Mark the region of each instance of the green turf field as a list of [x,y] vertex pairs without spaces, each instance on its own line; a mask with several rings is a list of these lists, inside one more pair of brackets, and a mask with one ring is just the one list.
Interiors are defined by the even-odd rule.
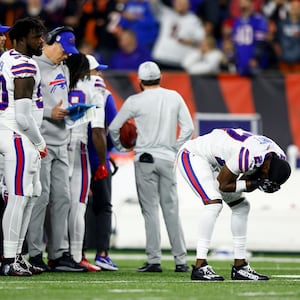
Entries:
[[[219,299],[238,300],[261,300],[279,300],[300,299],[300,256],[268,256],[251,258],[251,266],[259,272],[269,275],[272,279],[262,282],[240,282],[230,280],[231,260],[209,260],[217,273],[224,276],[226,280],[222,282],[198,282],[190,280],[190,273],[175,273],[173,261],[169,255],[165,256],[162,263],[163,273],[140,273],[135,270],[144,263],[145,256],[141,254],[123,253],[117,251],[110,254],[121,270],[114,272],[104,272],[79,274],[69,273],[46,273],[27,278],[7,277],[0,277],[0,300],[57,300],[62,299],[83,300],[87,299],[92,300],[102,299],[113,300],[125,299],[132,300],[163,300],[167,299],[200,300],[214,300]],[[188,265],[194,264],[194,256],[189,256]]]

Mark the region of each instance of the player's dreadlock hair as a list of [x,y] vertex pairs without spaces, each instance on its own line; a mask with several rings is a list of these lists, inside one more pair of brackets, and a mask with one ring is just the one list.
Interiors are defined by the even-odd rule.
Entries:
[[21,40],[23,37],[27,37],[28,35],[31,31],[35,31],[45,33],[47,30],[45,26],[43,21],[38,17],[26,17],[16,21],[9,31],[9,37],[12,42]]
[[70,90],[74,89],[78,81],[86,76],[89,78],[90,76],[89,64],[88,60],[84,54],[80,53],[78,54],[73,54],[66,59],[66,64],[69,69],[70,75],[70,83],[69,88]]

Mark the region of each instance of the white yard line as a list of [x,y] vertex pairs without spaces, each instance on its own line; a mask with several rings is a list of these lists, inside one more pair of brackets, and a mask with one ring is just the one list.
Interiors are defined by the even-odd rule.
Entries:
[[[287,262],[300,263],[300,258],[286,257],[279,258],[271,257],[252,257],[248,259],[251,262],[283,262]],[[110,256],[112,260],[141,260],[145,259],[146,261],[146,254],[134,254],[130,253],[126,254],[114,254],[114,253],[110,255]],[[212,260],[230,261],[234,258],[230,257],[209,256],[209,259]],[[162,256],[162,260],[172,260],[174,259],[172,255],[168,255],[164,254]],[[88,259],[92,260],[95,258],[95,254],[91,253],[87,253],[86,255]],[[192,260],[195,259],[195,255],[188,255],[188,260]]]

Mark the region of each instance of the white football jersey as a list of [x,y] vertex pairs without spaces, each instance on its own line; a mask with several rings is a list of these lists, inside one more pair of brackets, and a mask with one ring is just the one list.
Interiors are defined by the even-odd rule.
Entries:
[[40,83],[41,79],[40,72],[38,65],[32,58],[19,53],[16,50],[12,49],[5,52],[0,59],[0,92],[2,96],[0,100],[0,123],[17,132],[22,133],[22,131],[19,127],[16,121],[15,114],[14,84],[14,78],[20,78],[33,77],[35,82],[32,97],[32,113],[37,123],[38,127],[40,127],[43,116],[43,107],[42,96],[40,90]]
[[271,152],[276,153],[280,158],[285,159],[285,154],[281,148],[273,141],[267,137],[260,135],[256,135],[241,129],[225,128],[223,129],[215,129],[207,135],[200,136],[193,140],[186,142],[183,147],[191,153],[204,157],[208,160],[212,167],[218,170],[225,164],[234,174],[238,175],[242,173],[245,174],[250,174],[262,165],[266,155]]
[[[93,104],[97,106],[96,113],[97,116],[95,120],[91,121],[91,127],[94,128],[94,127],[105,128],[105,117],[103,87],[103,80],[98,76],[94,75],[89,78],[91,79],[86,78],[82,80],[79,80],[76,86],[73,90],[69,92],[69,104],[72,105],[80,103],[83,104]],[[72,128],[71,137],[78,139],[86,144],[88,139],[88,123]]]

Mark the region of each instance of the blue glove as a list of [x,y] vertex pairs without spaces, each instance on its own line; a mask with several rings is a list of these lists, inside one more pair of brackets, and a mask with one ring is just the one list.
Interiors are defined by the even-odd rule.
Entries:
[[69,110],[68,117],[73,121],[75,121],[81,118],[88,109],[94,106],[93,104],[87,104],[77,103],[79,104],[75,104],[68,107],[67,110]]

